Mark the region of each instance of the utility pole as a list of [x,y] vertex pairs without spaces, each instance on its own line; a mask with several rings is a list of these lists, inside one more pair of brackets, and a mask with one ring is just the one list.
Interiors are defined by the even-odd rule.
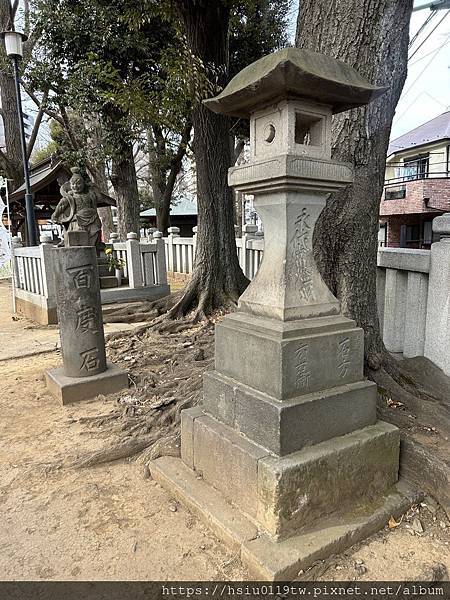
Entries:
[[413,8],[413,12],[429,8],[431,10],[439,10],[450,9],[450,0],[433,0],[435,1],[425,3],[420,5]]

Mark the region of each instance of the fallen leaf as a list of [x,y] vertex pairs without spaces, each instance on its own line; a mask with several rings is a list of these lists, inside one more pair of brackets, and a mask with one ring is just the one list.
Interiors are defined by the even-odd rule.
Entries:
[[392,515],[389,520],[388,525],[389,529],[393,529],[399,526],[401,523],[403,519],[403,515],[398,523],[397,521],[396,521]]
[[420,534],[424,532],[424,529],[421,521],[417,518],[415,518],[412,523],[411,526],[412,530],[416,533],[418,533]]

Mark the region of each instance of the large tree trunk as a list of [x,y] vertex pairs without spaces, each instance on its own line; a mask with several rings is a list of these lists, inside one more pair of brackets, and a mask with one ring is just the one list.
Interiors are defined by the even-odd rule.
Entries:
[[[1,149],[0,162],[0,166],[7,178],[12,180],[11,185],[11,189],[17,189],[23,182],[23,168],[19,124],[17,108],[14,78],[10,69],[10,61],[6,58],[6,54],[4,48],[4,42],[1,42],[1,49],[2,61],[4,65],[0,72],[0,82],[1,114],[4,126],[5,144],[5,149]],[[10,28],[11,10],[11,5],[9,0],[0,0],[0,25],[3,31]]]
[[317,262],[324,278],[331,290],[341,300],[343,313],[354,319],[365,331],[366,364],[371,368],[378,369],[383,361],[384,349],[380,333],[376,299],[376,266],[378,241],[379,205],[383,187],[386,155],[393,116],[407,74],[408,32],[413,0],[301,0],[295,45],[333,56],[353,66],[372,83],[389,87],[386,93],[366,107],[349,111],[336,116],[333,121],[333,159],[353,163],[355,180],[353,184],[341,192],[332,195],[317,224],[314,239],[314,248]]
[[182,163],[191,134],[192,124],[188,119],[183,129],[177,150],[173,153],[167,149],[167,145],[161,128],[154,125],[148,132],[149,173],[156,215],[156,221],[157,229],[165,234],[170,224],[170,210],[173,193],[177,177],[180,172],[182,167]]
[[[212,112],[198,101],[193,108],[194,139],[193,144],[197,170],[197,197],[199,217],[196,256],[192,278],[181,300],[171,311],[171,316],[182,316],[192,309],[196,309],[196,317],[200,318],[214,309],[237,301],[248,283],[238,263],[234,230],[233,197],[227,182],[227,170],[233,163],[229,139],[230,122],[228,118]],[[206,0],[178,0],[177,4],[185,26],[187,40],[192,53],[201,59],[205,67],[214,68],[222,85],[226,82],[228,70],[228,29],[230,12],[229,3],[224,1],[210,2]]]
[[152,189],[153,201],[156,213],[156,225],[158,230],[165,234],[170,224],[170,206],[173,188],[169,192],[167,189],[167,173],[168,167],[166,157],[166,150],[165,141],[160,127],[154,126],[148,133],[149,170],[150,184]]
[[120,240],[125,240],[128,233],[133,232],[139,235],[140,229],[140,203],[132,142],[123,143],[120,154],[112,159],[112,166],[111,181],[116,194],[118,225],[118,234]]
[[6,170],[6,177],[12,180],[12,185],[13,189],[17,189],[23,182],[24,178],[19,124],[15,92],[15,86],[13,77],[4,72],[0,74],[0,91],[5,138],[5,143],[7,160],[5,164]]
[[[105,194],[109,194],[108,183],[105,160],[97,155],[97,150],[102,144],[102,138],[101,129],[97,118],[85,118],[85,127],[89,133],[88,142],[91,149],[92,159],[89,163],[89,171],[95,185]],[[105,244],[109,241],[111,233],[115,231],[113,220],[112,208],[110,206],[98,208],[98,212],[102,226],[102,237]]]

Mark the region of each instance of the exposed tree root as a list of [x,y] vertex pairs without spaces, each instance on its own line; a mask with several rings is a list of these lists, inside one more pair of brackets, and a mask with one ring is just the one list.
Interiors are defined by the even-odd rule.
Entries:
[[[388,355],[383,362],[383,368],[376,371],[370,370],[368,376],[378,385],[379,389],[407,407],[424,421],[429,420],[432,425],[442,424],[443,419],[450,426],[450,405],[444,393],[440,393],[431,386],[424,383],[423,375],[418,368],[416,374],[413,370],[405,368],[405,365],[411,365],[410,361],[399,361]],[[430,363],[423,367],[428,370],[432,368]]]
[[378,385],[379,397],[378,411],[380,418],[392,423],[400,428],[402,444],[401,449],[401,475],[411,480],[420,488],[435,496],[446,511],[450,514],[450,445],[449,439],[450,427],[450,379],[445,377],[443,373],[428,360],[421,357],[398,361],[390,355],[384,363],[384,368],[374,371],[369,371],[368,376]]
[[162,455],[180,455],[179,428],[182,410],[195,405],[202,396],[202,376],[205,370],[211,367],[213,360],[214,331],[213,324],[208,321],[196,325],[186,319],[181,322],[173,321],[174,329],[160,333],[154,328],[148,327],[138,335],[125,332],[108,340],[108,353],[112,360],[127,370],[136,386],[117,396],[118,403],[110,413],[76,419],[78,423],[89,426],[90,435],[95,434],[98,438],[108,436],[109,440],[102,448],[65,461],[64,466],[71,468],[83,468],[140,455],[137,460],[145,462]]
[[69,462],[66,466],[73,468],[84,468],[128,458],[135,455],[156,442],[156,436],[140,436],[126,441],[121,441],[116,444],[82,456]]
[[221,282],[216,281],[213,270],[202,274],[202,270],[196,270],[185,288],[164,298],[151,302],[140,302],[120,308],[108,307],[104,312],[104,322],[118,322],[135,323],[148,321],[149,325],[143,325],[138,331],[139,335],[150,328],[161,333],[179,333],[209,318],[213,313],[234,308],[237,304],[238,299],[248,285],[249,281],[240,270],[234,277],[228,277],[229,281]]
[[163,298],[150,302],[146,301],[142,302],[135,302],[123,308],[116,308],[112,305],[108,306],[103,312],[103,322],[108,323],[122,322],[129,323],[151,321],[161,315],[165,314],[178,302],[182,295],[183,290],[180,290]]

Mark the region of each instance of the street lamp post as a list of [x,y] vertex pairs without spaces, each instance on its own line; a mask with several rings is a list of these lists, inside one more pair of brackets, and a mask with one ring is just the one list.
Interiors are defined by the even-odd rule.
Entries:
[[24,121],[23,114],[20,84],[19,61],[23,55],[23,42],[28,38],[25,34],[13,31],[4,31],[1,35],[5,42],[5,48],[7,56],[11,58],[13,64],[16,94],[17,108],[19,123],[25,185],[25,201],[28,237],[30,246],[35,246],[38,244],[37,239],[37,230],[34,207],[33,196],[31,192],[30,175],[29,164],[27,152]]

